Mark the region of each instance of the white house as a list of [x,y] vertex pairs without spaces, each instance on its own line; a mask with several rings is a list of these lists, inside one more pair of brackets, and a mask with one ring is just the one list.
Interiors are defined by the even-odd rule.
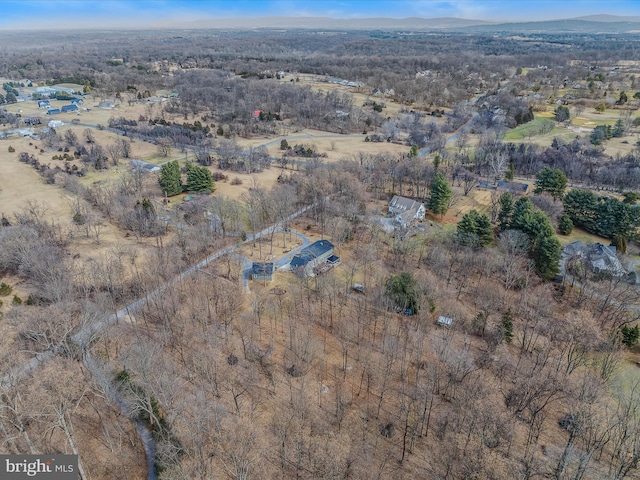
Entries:
[[405,228],[415,221],[424,219],[426,211],[424,204],[408,198],[396,195],[392,199],[389,205],[389,213],[394,216],[394,220],[402,227]]

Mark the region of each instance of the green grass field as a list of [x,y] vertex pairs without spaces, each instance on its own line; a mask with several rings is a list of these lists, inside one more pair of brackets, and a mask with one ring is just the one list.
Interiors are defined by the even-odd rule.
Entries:
[[591,243],[601,243],[605,245],[609,245],[611,241],[610,240],[587,232],[579,228],[574,228],[573,232],[569,235],[558,235],[558,239],[563,246],[572,243],[576,241],[581,241],[586,244]]
[[544,135],[566,133],[566,130],[563,129],[556,126],[556,122],[551,118],[547,116],[542,116],[536,115],[533,121],[526,123],[508,131],[505,136],[505,140],[525,140],[532,137]]

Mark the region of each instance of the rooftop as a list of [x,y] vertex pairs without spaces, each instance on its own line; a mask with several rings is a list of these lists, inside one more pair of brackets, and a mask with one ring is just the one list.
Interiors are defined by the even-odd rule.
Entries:
[[130,161],[130,164],[132,168],[137,169],[148,172],[155,172],[161,170],[161,167],[141,160],[135,159],[134,159]]
[[409,198],[396,195],[392,198],[388,208],[398,211],[406,211],[419,208],[421,203]]
[[303,249],[291,259],[291,267],[301,266],[305,265],[312,260],[334,249],[333,244],[327,240],[319,240]]
[[254,275],[269,275],[273,274],[274,270],[274,263],[268,262],[253,262],[251,272]]

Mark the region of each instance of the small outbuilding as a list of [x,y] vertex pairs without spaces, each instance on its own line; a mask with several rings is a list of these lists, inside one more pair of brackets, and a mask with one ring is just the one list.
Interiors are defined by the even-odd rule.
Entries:
[[61,112],[61,110],[57,108],[53,109],[51,109],[47,110],[46,114],[49,115],[53,115],[62,113]]
[[437,325],[440,326],[444,327],[449,328],[452,326],[453,320],[451,317],[439,316],[437,321]]
[[147,172],[153,173],[154,172],[158,172],[162,169],[160,166],[153,164],[137,159],[133,159],[129,163],[133,171],[140,171],[144,173]]
[[274,263],[270,262],[255,262],[252,264],[251,275],[252,280],[257,281],[269,281],[269,282],[273,280],[274,267]]
[[508,181],[502,180],[504,181],[498,181],[497,186],[497,191],[503,191],[515,194],[525,195],[529,193],[529,184],[527,184],[516,182]]

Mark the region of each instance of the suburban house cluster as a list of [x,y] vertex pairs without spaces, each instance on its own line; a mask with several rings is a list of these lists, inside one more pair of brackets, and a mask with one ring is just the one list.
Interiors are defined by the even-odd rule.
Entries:
[[404,197],[396,195],[392,199],[389,205],[389,213],[394,217],[394,221],[402,228],[406,228],[415,222],[424,219],[426,211],[424,204],[420,202]]
[[50,100],[46,99],[42,99],[37,101],[38,109],[46,109],[46,115],[54,115],[64,113],[79,112],[79,106],[85,102],[79,98],[74,98],[69,101],[70,103],[59,108],[51,108]]

